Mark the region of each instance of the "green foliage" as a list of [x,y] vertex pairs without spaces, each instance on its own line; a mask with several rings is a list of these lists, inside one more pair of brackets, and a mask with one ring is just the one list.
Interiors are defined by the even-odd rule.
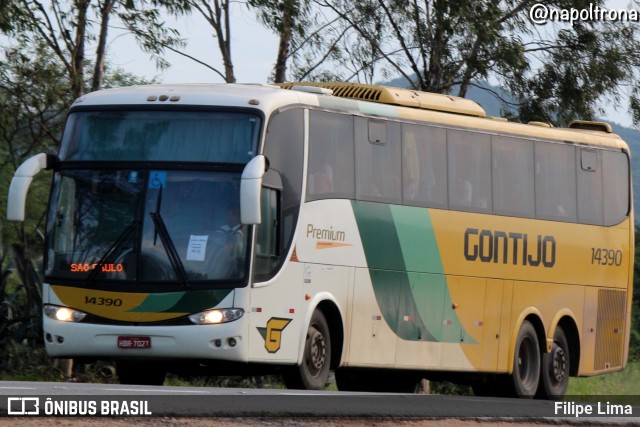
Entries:
[[234,376],[206,377],[200,377],[184,378],[169,374],[163,385],[173,386],[208,387],[253,388],[264,389],[284,389],[285,387],[281,380],[280,376],[254,376],[250,377]]
[[[51,49],[51,44],[24,31],[13,35],[9,43],[2,48],[0,64],[0,349],[0,373],[29,377],[34,376],[49,379],[59,378],[63,373],[52,369],[43,349],[41,278],[45,217],[52,174],[45,170],[36,176],[29,190],[26,206],[26,220],[22,223],[10,223],[5,220],[9,184],[16,169],[26,159],[40,152],[56,154],[67,111],[73,99],[69,74],[62,57]],[[103,80],[103,86],[110,87],[149,83],[150,82],[120,70],[110,71],[108,65]],[[16,25],[28,25],[27,21],[19,21]],[[44,372],[57,372],[52,378]],[[88,78],[84,85],[89,89]]]
[[609,374],[586,378],[571,378],[566,395],[571,396],[604,395],[610,396],[636,396],[640,395],[640,364],[637,360],[627,364],[626,368],[622,371]]
[[470,386],[466,385],[460,385],[453,383],[445,381],[430,381],[429,385],[430,387],[430,394],[455,395],[469,396],[473,396],[474,394]]
[[27,202],[26,222],[19,224],[5,222],[8,184],[16,168],[27,158],[39,152],[56,152],[57,140],[63,126],[64,114],[70,102],[69,93],[69,82],[63,69],[55,57],[41,44],[34,44],[25,38],[17,37],[14,47],[5,48],[3,60],[0,64],[0,99],[2,107],[0,111],[0,177],[0,345],[4,350],[0,355],[0,371],[21,373],[28,376],[47,370],[49,364],[42,347],[41,286],[38,263],[41,258],[44,232],[44,216],[48,196],[51,173],[43,173],[36,177],[31,187]]
[[108,67],[102,81],[102,88],[106,89],[138,85],[157,84],[160,82],[155,78],[149,79],[140,77],[120,69],[115,69],[113,70]]
[[142,50],[152,55],[156,62],[156,66],[160,69],[167,69],[170,64],[164,59],[163,54],[165,50],[179,51],[185,47],[185,43],[177,30],[167,26],[164,20],[167,13],[176,16],[182,15],[191,10],[190,0],[122,0],[116,3],[115,12],[131,34],[133,34]]
[[[535,120],[564,125],[575,119],[591,120],[602,112],[600,107],[602,100],[620,107],[626,95],[631,95],[628,107],[637,121],[640,116],[640,54],[637,48],[640,32],[639,26],[618,21],[579,21],[572,24],[556,22],[540,27],[531,21],[528,11],[536,2],[527,0],[511,0],[499,2],[488,0],[430,0],[422,2],[403,0],[315,0],[309,16],[324,17],[324,21],[310,18],[304,27],[306,36],[299,39],[290,56],[293,79],[328,80],[354,80],[372,83],[374,76],[390,79],[400,76],[414,89],[466,97],[470,87],[488,88],[477,85],[479,81],[497,82],[501,88],[510,92],[515,98],[502,98],[497,91],[493,93],[515,119],[525,122]],[[280,31],[285,2],[278,8],[270,0],[252,0],[251,4],[258,4],[261,20],[269,27]],[[550,9],[602,7],[606,1],[584,1],[552,0],[544,4]],[[302,0],[297,0],[298,5],[307,4]]]

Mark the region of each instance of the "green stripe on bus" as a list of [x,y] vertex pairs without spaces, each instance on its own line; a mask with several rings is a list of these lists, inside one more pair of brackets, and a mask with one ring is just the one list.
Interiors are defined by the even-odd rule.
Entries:
[[149,294],[147,298],[138,306],[133,309],[129,310],[129,312],[183,313],[193,313],[217,306],[232,290],[230,289],[222,289],[218,290],[159,293]]
[[[428,209],[415,207],[391,205],[390,208],[402,251],[404,262],[408,271],[411,290],[419,313],[430,335],[434,336],[437,341],[444,341],[444,307],[450,307],[452,302],[448,290],[437,242],[430,218]],[[448,316],[453,318],[450,325],[447,325],[447,330],[455,333],[446,335],[460,336],[463,328],[457,316]]]
[[353,208],[369,269],[375,269],[401,271],[406,271],[405,261],[403,255],[399,239],[389,205],[381,203],[375,203],[359,201],[352,201]]
[[403,259],[406,266],[407,271],[420,272],[426,272],[438,274],[444,274],[444,270],[442,264],[435,236],[427,208],[419,208],[403,206],[391,205],[390,209],[395,227],[401,247]]
[[[351,201],[365,254],[371,280],[378,305],[387,324],[401,338],[409,340],[418,340],[458,342],[463,338],[466,343],[475,343],[464,329],[456,313],[451,310],[452,301],[447,285],[435,235],[427,209],[358,201]],[[449,321],[445,331],[445,310]]]

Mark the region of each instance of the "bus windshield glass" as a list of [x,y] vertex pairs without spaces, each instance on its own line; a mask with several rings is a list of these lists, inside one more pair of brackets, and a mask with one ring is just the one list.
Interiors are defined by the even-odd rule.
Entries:
[[177,161],[245,164],[255,156],[261,119],[257,115],[248,113],[207,111],[134,111],[108,110],[106,111],[80,111],[72,113],[69,117],[62,142],[59,157],[61,161]]
[[179,283],[186,284],[198,282],[239,282],[245,280],[247,265],[247,233],[239,218],[239,193],[240,173],[152,170],[93,170],[62,170],[56,174],[48,223],[48,243],[46,276],[54,278],[92,280],[103,280]]

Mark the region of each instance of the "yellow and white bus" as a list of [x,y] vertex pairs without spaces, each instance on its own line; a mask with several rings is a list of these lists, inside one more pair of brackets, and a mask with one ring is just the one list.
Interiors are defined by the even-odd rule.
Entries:
[[488,116],[476,103],[465,99],[393,88],[346,83],[303,83],[280,85],[154,85],[100,91],[79,98],[71,107],[58,155],[37,155],[19,167],[10,187],[8,219],[23,220],[26,193],[33,176],[44,167],[54,170],[46,233],[44,272],[44,329],[47,352],[53,357],[115,360],[122,383],[162,384],[167,371],[249,372],[277,367],[290,388],[322,389],[333,368],[339,390],[411,390],[421,377],[471,383],[477,394],[496,393],[526,397],[559,398],[566,390],[569,376],[589,376],[623,369],[627,358],[631,308],[634,235],[628,146],[605,123],[577,121],[564,130],[539,122],[519,124]]

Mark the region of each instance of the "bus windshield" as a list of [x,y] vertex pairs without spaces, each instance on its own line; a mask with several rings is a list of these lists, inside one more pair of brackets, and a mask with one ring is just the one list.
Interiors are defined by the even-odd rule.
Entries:
[[255,155],[261,119],[255,114],[237,112],[199,111],[169,111],[165,110],[137,111],[108,110],[106,111],[80,111],[70,114],[62,141],[59,156],[60,161],[178,161],[247,164]]
[[69,116],[58,157],[61,165],[54,178],[48,221],[45,275],[50,279],[75,280],[87,285],[107,281],[177,284],[185,285],[211,282],[226,286],[243,283],[247,275],[247,234],[239,219],[239,185],[242,166],[255,157],[262,117],[247,111],[185,110],[75,110]]
[[107,280],[178,283],[187,284],[195,282],[237,282],[245,280],[247,265],[247,227],[240,224],[239,207],[240,173],[151,170],[92,170],[62,170],[56,174],[48,223],[48,243],[46,276],[55,278],[91,280]]

